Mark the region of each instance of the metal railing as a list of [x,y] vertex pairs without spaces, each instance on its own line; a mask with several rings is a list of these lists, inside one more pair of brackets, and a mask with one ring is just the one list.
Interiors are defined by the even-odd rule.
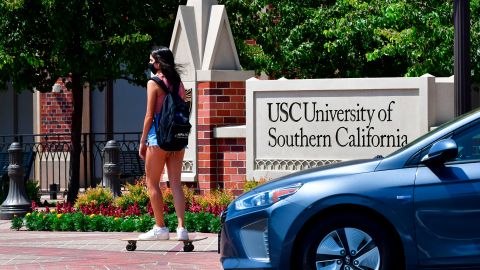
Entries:
[[[68,190],[68,183],[71,174],[70,157],[70,153],[72,149],[72,144],[70,140],[70,133],[63,133],[59,134],[28,134],[0,135],[0,152],[6,152],[11,144],[16,141],[22,143],[24,154],[33,153],[34,160],[28,178],[38,181],[42,192],[50,192],[50,189],[56,185],[58,191],[62,192]],[[141,135],[139,132],[128,132],[124,133],[83,133],[81,141],[80,187],[83,188],[94,187],[101,182],[103,174],[103,150],[106,144],[110,140],[114,140],[119,143],[121,151],[138,151],[138,147]]]

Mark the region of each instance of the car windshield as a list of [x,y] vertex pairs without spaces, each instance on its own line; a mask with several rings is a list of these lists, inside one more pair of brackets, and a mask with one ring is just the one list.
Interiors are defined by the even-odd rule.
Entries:
[[476,113],[480,110],[473,110],[473,111],[466,113],[447,122],[439,126],[433,130],[422,135],[406,145],[404,147],[400,148],[387,156],[391,156],[395,155],[413,146],[413,145],[429,136],[431,136],[441,131],[446,128],[450,125],[456,122],[463,120],[463,119],[468,117],[475,113]]

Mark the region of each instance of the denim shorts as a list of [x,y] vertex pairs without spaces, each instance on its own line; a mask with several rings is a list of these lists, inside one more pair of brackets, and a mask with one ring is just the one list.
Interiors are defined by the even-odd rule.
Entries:
[[158,146],[158,144],[156,136],[155,127],[153,123],[149,131],[147,138],[147,146]]
[[156,136],[156,128],[160,114],[156,114],[155,113],[153,122],[147,136],[147,146],[158,146],[158,144]]

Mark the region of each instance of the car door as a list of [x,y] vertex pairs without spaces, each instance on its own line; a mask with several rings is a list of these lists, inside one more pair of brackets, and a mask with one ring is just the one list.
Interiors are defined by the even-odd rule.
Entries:
[[[415,223],[419,264],[425,266],[444,266],[448,269],[453,269],[457,266],[471,266],[480,265],[480,133],[480,124],[475,124],[455,132],[450,136],[457,144],[459,152],[456,158],[443,164],[432,166],[419,165],[415,182],[414,197]],[[422,154],[427,153],[423,150]]]

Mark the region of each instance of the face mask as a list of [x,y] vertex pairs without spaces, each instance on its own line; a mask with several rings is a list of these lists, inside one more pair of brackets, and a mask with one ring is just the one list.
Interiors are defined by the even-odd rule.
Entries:
[[149,70],[154,74],[156,74],[158,70],[158,69],[155,68],[154,63],[149,63],[148,66]]

